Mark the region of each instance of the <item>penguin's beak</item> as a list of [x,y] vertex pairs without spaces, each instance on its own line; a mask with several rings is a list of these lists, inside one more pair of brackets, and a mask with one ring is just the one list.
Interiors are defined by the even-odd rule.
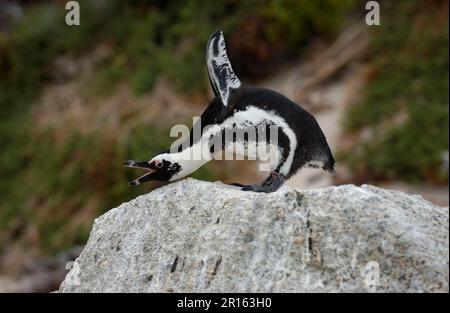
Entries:
[[130,186],[135,186],[148,181],[155,180],[156,180],[155,174],[156,168],[147,162],[145,161],[141,161],[127,160],[123,165],[123,167],[136,168],[144,169],[151,172],[145,174],[134,180],[130,182],[129,183]]
[[136,186],[148,181],[155,180],[155,174],[154,172],[150,172],[150,173],[145,174],[134,180],[130,182],[129,183],[130,186]]
[[123,165],[123,167],[138,168],[144,169],[153,170],[153,169],[149,163],[145,161],[139,161],[131,160],[127,160]]

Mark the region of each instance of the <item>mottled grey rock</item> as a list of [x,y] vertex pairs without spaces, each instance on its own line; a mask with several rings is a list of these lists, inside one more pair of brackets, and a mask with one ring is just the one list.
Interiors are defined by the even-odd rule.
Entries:
[[60,288],[60,292],[364,292],[368,291],[395,292],[448,292],[449,250],[449,208],[438,207],[419,197],[366,185],[359,187],[349,185],[302,191],[284,187],[275,193],[267,194],[244,192],[221,183],[211,183],[188,179],[161,188],[123,204],[96,219],[87,244]]

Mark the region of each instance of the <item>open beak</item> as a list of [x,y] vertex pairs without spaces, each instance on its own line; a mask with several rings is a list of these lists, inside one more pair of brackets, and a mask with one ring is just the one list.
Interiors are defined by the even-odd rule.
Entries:
[[141,161],[127,160],[123,165],[123,167],[138,168],[152,170],[152,169],[149,163],[145,161]]
[[145,161],[141,161],[127,160],[123,165],[123,167],[136,168],[145,169],[151,172],[145,174],[134,180],[130,182],[129,183],[130,186],[135,186],[148,181],[153,180],[154,180],[154,171],[155,171],[149,163]]

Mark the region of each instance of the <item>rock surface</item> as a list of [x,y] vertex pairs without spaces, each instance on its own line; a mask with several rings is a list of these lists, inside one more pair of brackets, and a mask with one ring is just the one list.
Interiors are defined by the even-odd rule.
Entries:
[[59,289],[60,292],[367,292],[449,292],[449,215],[448,208],[438,207],[419,197],[366,185],[359,187],[348,185],[310,190],[296,190],[286,186],[272,194],[244,192],[230,186],[187,179],[161,188],[123,204],[96,219],[87,244]]

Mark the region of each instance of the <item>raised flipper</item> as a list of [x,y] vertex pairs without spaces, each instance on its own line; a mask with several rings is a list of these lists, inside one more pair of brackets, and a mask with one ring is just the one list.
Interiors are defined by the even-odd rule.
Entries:
[[265,179],[259,184],[251,185],[246,185],[235,183],[231,184],[238,187],[242,187],[241,190],[245,191],[262,192],[267,193],[274,192],[280,188],[284,183],[285,180],[283,175],[277,172],[273,171],[272,171],[269,176]]
[[221,101],[225,107],[230,108],[233,106],[233,98],[237,93],[242,84],[239,79],[235,74],[233,70],[229,59],[227,55],[224,36],[222,31],[216,31],[210,38],[207,45],[206,55],[208,72],[210,81],[215,94]]

